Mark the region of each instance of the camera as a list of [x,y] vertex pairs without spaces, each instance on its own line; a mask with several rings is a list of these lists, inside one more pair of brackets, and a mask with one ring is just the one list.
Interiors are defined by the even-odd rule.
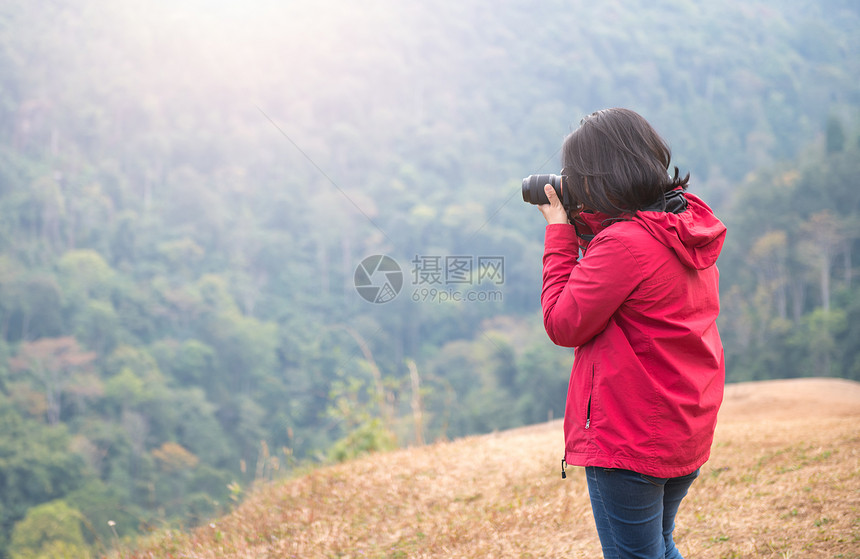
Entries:
[[562,177],[557,175],[547,174],[531,175],[523,179],[522,184],[522,195],[525,202],[536,205],[545,204],[550,203],[544,190],[544,185],[549,184],[553,187],[562,203],[563,207],[569,212],[577,205],[569,194],[568,189],[562,189]]

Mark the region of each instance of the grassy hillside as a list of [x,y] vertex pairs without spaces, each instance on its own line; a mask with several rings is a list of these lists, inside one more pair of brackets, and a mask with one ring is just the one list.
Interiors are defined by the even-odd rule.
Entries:
[[[560,420],[540,425],[377,455],[316,471],[288,481],[262,487],[234,513],[190,533],[160,534],[144,548],[122,556],[135,558],[434,557],[596,557],[600,555],[582,469],[569,467],[566,481],[559,477],[562,437]],[[834,379],[800,379],[729,385],[711,457],[680,511],[676,539],[686,557],[707,558],[764,557],[860,557],[860,383]]]

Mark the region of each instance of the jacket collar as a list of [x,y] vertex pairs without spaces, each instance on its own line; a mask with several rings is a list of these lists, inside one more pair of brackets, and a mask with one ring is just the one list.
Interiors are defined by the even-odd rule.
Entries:
[[[592,239],[602,230],[616,222],[634,220],[635,214],[625,214],[616,217],[612,217],[604,213],[587,210],[573,216],[570,221],[575,226],[581,245],[583,241],[587,244]],[[686,211],[688,204],[685,192],[681,187],[665,193],[663,198],[638,211],[664,212],[678,214]]]

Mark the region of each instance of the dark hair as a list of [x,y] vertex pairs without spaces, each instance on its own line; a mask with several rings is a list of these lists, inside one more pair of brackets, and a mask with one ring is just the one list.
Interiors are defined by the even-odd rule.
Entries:
[[669,177],[668,170],[671,159],[670,148],[649,123],[636,112],[619,107],[598,111],[582,119],[579,128],[566,137],[562,147],[563,181],[575,200],[586,208],[616,217],[633,214],[638,210],[662,201],[665,193],[679,187],[687,189],[689,173],[680,179],[677,166],[673,177]]

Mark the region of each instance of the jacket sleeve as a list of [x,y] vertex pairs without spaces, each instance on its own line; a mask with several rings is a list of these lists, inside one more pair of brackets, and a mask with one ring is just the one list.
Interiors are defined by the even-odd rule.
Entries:
[[613,314],[621,307],[642,279],[642,272],[634,257],[623,243],[605,233],[596,237],[590,242],[587,253],[582,258],[578,258],[578,241],[574,227],[566,224],[547,225],[543,263],[543,285],[541,299],[545,328],[551,340],[557,345],[567,347],[578,347],[588,342],[605,328]]

